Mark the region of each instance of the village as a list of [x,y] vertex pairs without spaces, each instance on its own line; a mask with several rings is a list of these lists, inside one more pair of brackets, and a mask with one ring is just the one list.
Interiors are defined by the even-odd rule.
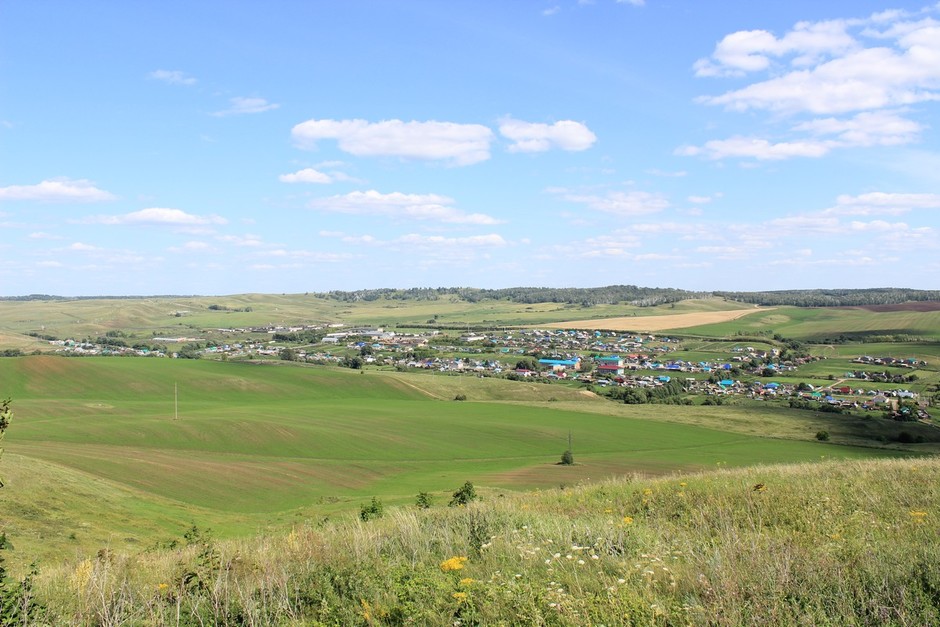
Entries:
[[[360,368],[367,367],[436,372],[441,374],[504,378],[585,386],[603,393],[603,389],[626,388],[653,391],[668,386],[687,395],[704,396],[707,404],[721,404],[724,399],[738,397],[753,400],[796,399],[828,408],[899,412],[899,400],[917,401],[919,394],[898,386],[916,380],[916,376],[889,372],[888,368],[912,370],[927,365],[919,359],[860,355],[850,362],[866,367],[828,376],[829,382],[821,383],[818,376],[807,376],[808,381],[798,381],[801,367],[824,358],[802,352],[794,353],[768,344],[758,348],[745,343],[697,359],[683,358],[683,341],[675,337],[608,331],[517,329],[451,335],[437,329],[403,332],[377,327],[348,327],[338,322],[328,325],[272,325],[256,327],[206,329],[196,335],[154,336],[147,342],[126,342],[116,338],[49,340],[56,353],[68,356],[109,356],[235,360],[278,360]],[[918,405],[914,412],[917,418],[927,418],[925,408]]]

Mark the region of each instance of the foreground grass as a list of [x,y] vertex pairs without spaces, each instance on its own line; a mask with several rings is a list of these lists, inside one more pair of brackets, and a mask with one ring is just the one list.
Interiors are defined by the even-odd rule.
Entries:
[[726,470],[657,479],[636,478],[524,495],[489,496],[466,507],[398,508],[366,524],[352,517],[321,525],[297,526],[290,534],[219,543],[198,532],[189,534],[189,547],[166,551],[80,556],[62,566],[44,568],[33,591],[46,606],[49,624],[100,625],[137,624],[373,625],[398,624],[454,625],[787,624],[937,624],[940,619],[940,520],[940,459],[839,462]]

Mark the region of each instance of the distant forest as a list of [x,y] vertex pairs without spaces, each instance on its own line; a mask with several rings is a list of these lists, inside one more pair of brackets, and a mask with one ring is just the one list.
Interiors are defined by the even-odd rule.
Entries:
[[773,306],[786,305],[805,307],[877,305],[896,304],[911,301],[940,301],[940,291],[897,288],[786,290],[757,292],[690,291],[668,288],[648,288],[629,285],[619,285],[593,288],[546,288],[524,287],[498,289],[446,288],[379,289],[348,291],[331,291],[318,296],[346,302],[371,301],[380,299],[405,300],[434,300],[453,295],[468,302],[477,302],[485,300],[502,300],[530,304],[546,302],[589,305],[625,303],[643,307],[672,303],[687,299],[717,297],[744,303]]
[[[650,288],[627,285],[589,288],[560,288],[520,287],[497,289],[459,288],[419,288],[397,289],[393,288],[335,291],[313,294],[318,297],[345,302],[367,302],[383,299],[409,301],[433,301],[453,296],[467,302],[479,302],[487,300],[505,300],[526,304],[547,303],[562,303],[586,306],[623,303],[643,307],[672,303],[687,299],[716,297],[743,303],[771,306],[787,305],[806,307],[888,305],[914,301],[940,301],[940,290],[919,290],[903,288],[823,289],[747,292],[725,291],[691,291],[669,288]],[[195,296],[94,296],[66,297],[38,294],[24,296],[0,297],[0,301],[57,301],[103,299],[165,298],[190,298]]]

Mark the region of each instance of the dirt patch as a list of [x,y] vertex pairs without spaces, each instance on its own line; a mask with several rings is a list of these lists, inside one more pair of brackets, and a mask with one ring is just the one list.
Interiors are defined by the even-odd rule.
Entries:
[[750,308],[736,310],[707,312],[701,312],[654,316],[638,316],[589,320],[581,320],[540,325],[549,328],[595,330],[602,329],[625,331],[649,332],[692,327],[709,324],[713,324],[731,321],[753,313],[769,311],[773,308]]
[[916,301],[914,302],[909,302],[893,304],[875,305],[867,305],[852,307],[837,307],[837,309],[859,309],[874,312],[927,312],[940,311],[940,301]]

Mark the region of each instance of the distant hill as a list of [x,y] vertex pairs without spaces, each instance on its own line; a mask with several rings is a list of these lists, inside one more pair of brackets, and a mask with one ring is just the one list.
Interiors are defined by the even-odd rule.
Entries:
[[[905,288],[822,289],[745,292],[735,291],[691,291],[672,288],[642,287],[631,285],[616,285],[603,287],[581,288],[516,287],[497,289],[487,289],[463,287],[413,288],[386,288],[316,293],[312,296],[345,302],[368,302],[382,299],[408,301],[433,301],[449,297],[472,303],[488,300],[505,300],[525,304],[548,303],[566,303],[586,306],[623,303],[635,306],[646,307],[677,302],[688,299],[721,298],[740,302],[770,306],[788,305],[802,307],[889,305],[907,302],[940,301],[940,290],[921,290]],[[164,298],[191,298],[195,296],[168,295],[158,296],[88,296],[68,297],[40,294],[0,297],[0,301],[49,301],[105,299]]]

